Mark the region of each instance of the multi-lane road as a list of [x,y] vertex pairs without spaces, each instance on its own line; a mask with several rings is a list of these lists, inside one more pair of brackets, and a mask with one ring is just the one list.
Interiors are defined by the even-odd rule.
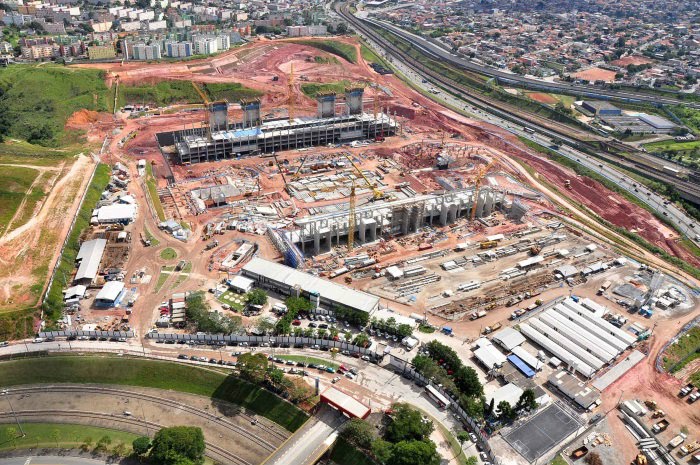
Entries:
[[448,62],[463,69],[498,79],[502,83],[521,86],[527,88],[593,98],[614,99],[632,102],[642,102],[656,104],[683,104],[696,108],[700,108],[700,104],[681,100],[671,97],[666,97],[662,95],[618,89],[606,89],[595,86],[576,83],[543,81],[522,76],[487,66],[477,64],[449,51],[432,39],[427,39],[407,31],[387,22],[364,18],[364,20],[370,22],[379,27],[389,30],[435,58]]
[[[504,129],[516,135],[545,146],[552,146],[551,138],[552,134],[524,131],[524,125],[515,124],[518,120],[517,116],[506,119],[497,112],[490,112],[471,103],[465,98],[459,98],[450,93],[437,91],[443,84],[435,81],[432,77],[405,60],[393,56],[393,51],[384,47],[362,30],[357,30],[358,34],[383,56],[391,59],[392,64],[410,84],[422,90],[434,100],[457,109],[461,112]],[[664,217],[680,232],[700,246],[700,227],[694,219],[658,194],[638,184],[636,180],[614,168],[608,164],[571,147],[563,145],[553,151],[614,182]],[[338,13],[344,18],[348,14],[339,9]]]

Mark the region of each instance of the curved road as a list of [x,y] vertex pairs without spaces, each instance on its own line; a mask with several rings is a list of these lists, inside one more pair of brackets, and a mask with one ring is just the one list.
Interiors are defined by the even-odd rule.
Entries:
[[[700,225],[696,224],[695,220],[671,203],[665,206],[666,198],[637,185],[637,181],[607,164],[599,161],[582,152],[567,146],[561,146],[556,152],[614,182],[664,217],[679,231],[700,246]],[[456,109],[462,113],[487,122],[544,146],[550,146],[552,142],[549,138],[536,133],[532,134],[524,131],[522,126],[517,126],[512,122],[482,110],[450,94],[443,92],[436,95],[430,91],[440,84],[431,82],[429,76],[425,76],[418,70],[399,60],[392,60],[392,64],[413,86],[423,90],[425,95],[429,95],[431,99]],[[391,54],[361,31],[357,31],[359,35],[384,57]]]

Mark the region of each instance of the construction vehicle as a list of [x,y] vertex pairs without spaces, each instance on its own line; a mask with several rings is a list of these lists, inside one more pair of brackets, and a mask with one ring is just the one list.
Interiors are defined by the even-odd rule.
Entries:
[[538,255],[541,251],[541,247],[538,245],[533,245],[530,249],[530,255],[534,256]]
[[475,320],[483,317],[487,315],[486,311],[482,310],[478,312],[473,312],[470,317],[470,320]]
[[679,450],[680,455],[683,456],[689,455],[689,454],[694,452],[699,449],[700,449],[700,443],[696,440],[694,441],[686,444],[682,446]]
[[687,436],[685,433],[680,433],[673,438],[672,438],[667,447],[668,449],[672,449],[678,446],[685,441],[685,440]]
[[669,420],[663,419],[662,420],[656,423],[652,426],[652,431],[657,434],[667,429],[667,428],[670,424]]
[[567,189],[571,189],[571,181],[568,179],[564,181],[564,187]]
[[210,250],[218,246],[219,244],[218,240],[215,240],[211,242],[206,245],[205,250]]
[[654,418],[662,418],[665,416],[665,412],[662,410],[656,409],[658,410],[654,410],[651,417]]
[[496,241],[484,241],[479,244],[481,250],[482,249],[489,249],[494,247],[499,243]]
[[300,172],[305,162],[308,157],[308,155],[307,155],[303,157],[298,168],[294,173],[292,176],[292,179],[295,180],[299,178],[300,176]]
[[384,193],[378,189],[377,189],[376,185],[372,184],[370,180],[367,178],[358,165],[354,162],[350,153],[345,153],[346,158],[347,158],[351,165],[357,172],[360,177],[364,180],[368,187],[372,190],[373,194],[373,200],[380,200],[385,197]]
[[570,456],[572,460],[577,460],[585,456],[589,451],[589,449],[584,445],[573,451]]
[[646,456],[643,454],[638,454],[635,460],[634,464],[637,465],[648,465],[648,462]]

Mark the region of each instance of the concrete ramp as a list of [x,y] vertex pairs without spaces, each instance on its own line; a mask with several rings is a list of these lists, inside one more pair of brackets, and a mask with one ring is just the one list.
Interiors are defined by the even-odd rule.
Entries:
[[317,414],[313,417],[301,428],[290,437],[272,454],[261,465],[314,465],[319,459],[330,447],[338,436],[339,428],[349,419],[326,405],[322,405]]

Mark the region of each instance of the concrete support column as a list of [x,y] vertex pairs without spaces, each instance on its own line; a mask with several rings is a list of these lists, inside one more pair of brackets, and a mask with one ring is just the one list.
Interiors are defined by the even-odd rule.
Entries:
[[319,254],[320,252],[320,235],[318,231],[315,231],[314,234],[313,238],[314,244],[314,254]]

